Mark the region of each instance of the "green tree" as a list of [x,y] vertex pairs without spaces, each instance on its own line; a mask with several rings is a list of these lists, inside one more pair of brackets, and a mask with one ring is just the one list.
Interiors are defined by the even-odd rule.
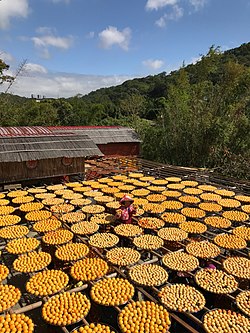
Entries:
[[14,78],[12,76],[8,75],[5,74],[6,71],[8,71],[10,66],[5,63],[1,58],[0,61],[0,84],[2,84],[4,82],[9,82],[13,81]]

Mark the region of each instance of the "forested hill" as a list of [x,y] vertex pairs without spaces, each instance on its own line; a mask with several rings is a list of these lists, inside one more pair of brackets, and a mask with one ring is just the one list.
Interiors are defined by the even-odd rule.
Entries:
[[[137,94],[150,98],[167,97],[167,87],[173,80],[173,78],[178,71],[178,70],[167,75],[166,72],[141,78],[137,78],[129,80],[118,86],[107,88],[102,88],[90,93],[87,95],[81,98],[87,102],[106,102],[111,101],[117,105],[117,100],[121,100],[128,95]],[[221,66],[229,61],[235,62],[245,66],[250,67],[250,43],[245,43],[239,47],[225,51],[224,53],[221,53],[218,48],[211,47],[208,54],[217,54],[217,60]],[[204,80],[208,78],[214,80],[213,73],[210,72],[209,78],[207,75],[197,77],[202,66],[206,67],[206,63],[202,62],[203,63],[198,62],[198,63],[185,66],[185,68],[189,74],[190,80],[195,83],[200,80]],[[202,57],[204,58],[208,55]]]
[[214,168],[220,172],[225,174],[243,178],[250,177],[249,169],[250,159],[250,43],[246,43],[237,48],[222,53],[219,48],[213,47],[195,64],[185,66],[168,74],[164,72],[157,75],[129,80],[118,86],[100,89],[85,96],[78,95],[67,99],[46,99],[37,104],[34,100],[10,95],[0,94],[0,126],[46,125],[122,125],[134,127],[139,133],[143,141],[142,146],[142,153],[143,157],[154,160],[177,165]]

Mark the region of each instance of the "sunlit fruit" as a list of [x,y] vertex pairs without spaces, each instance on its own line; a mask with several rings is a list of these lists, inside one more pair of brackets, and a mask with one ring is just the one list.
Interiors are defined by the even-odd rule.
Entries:
[[52,295],[60,291],[65,287],[67,286],[69,279],[68,275],[65,273],[61,271],[57,270],[45,270],[43,271],[38,273],[30,278],[26,284],[26,289],[28,292],[37,296],[45,296]]
[[193,287],[188,285],[180,284],[175,284],[171,285],[168,285],[162,288],[159,294],[162,303],[169,309],[173,311],[194,313],[199,311],[204,308],[205,304],[205,298],[202,293]]
[[87,205],[83,207],[82,206],[82,211],[85,213],[92,214],[96,214],[101,213],[105,211],[105,207],[104,207],[100,205]]
[[181,223],[179,226],[181,229],[189,233],[197,234],[201,234],[205,232],[206,232],[207,228],[208,227],[204,224],[200,222],[191,221],[188,221]]
[[130,303],[119,313],[118,320],[119,326],[122,332],[123,333],[131,332],[144,333],[148,332],[162,333],[167,331],[170,325],[170,319],[168,311],[162,306],[150,301],[140,301]]
[[179,213],[169,212],[165,212],[165,213],[161,215],[161,217],[165,222],[173,224],[179,224],[186,221],[186,217],[183,215]]
[[15,215],[3,215],[5,216],[0,216],[0,227],[9,226],[17,224],[21,221],[21,218],[19,216]]
[[237,201],[238,200],[245,203],[250,203],[250,196],[242,195],[237,195],[234,197]]
[[56,258],[63,261],[75,261],[81,259],[89,253],[89,249],[88,246],[82,243],[68,243],[57,248],[56,252],[55,253]]
[[173,200],[165,200],[167,201],[163,201],[161,204],[165,209],[166,210],[177,210],[183,208],[183,204],[181,202]]
[[57,245],[64,244],[72,240],[74,236],[74,235],[71,231],[64,229],[56,229],[58,230],[51,231],[47,233],[42,237],[42,241],[47,244],[53,245]]
[[7,195],[7,196],[12,198],[21,196],[25,196],[28,195],[28,192],[24,190],[12,190],[14,191],[10,191]]
[[46,220],[37,222],[33,225],[33,228],[35,231],[43,233],[56,230],[60,228],[61,228],[62,224],[57,218],[52,216],[52,217]]
[[231,225],[231,221],[223,217],[219,216],[209,216],[204,219],[205,224],[206,224],[214,228],[229,228]]
[[221,199],[221,196],[218,194],[207,192],[203,193],[200,196],[201,199],[205,201],[212,201],[216,202]]
[[74,206],[70,204],[65,204],[66,203],[62,204],[56,205],[51,206],[50,210],[52,211],[50,212],[57,213],[67,213],[72,211],[73,209],[74,211]]
[[111,233],[98,233],[89,237],[89,244],[95,247],[102,248],[106,248],[111,247],[115,245],[119,242],[119,237]]
[[68,223],[76,223],[82,221],[86,218],[86,215],[84,213],[80,212],[71,212],[69,213],[64,214],[61,216],[61,220]]
[[162,263],[170,269],[178,271],[192,271],[196,269],[199,265],[199,260],[195,257],[191,255],[184,252],[180,252],[176,251],[178,252],[172,252],[167,254],[163,256]]
[[239,309],[244,313],[249,316],[250,316],[250,290],[246,290],[248,291],[243,291],[236,296],[236,303]]
[[228,257],[223,263],[223,267],[228,273],[233,275],[239,278],[246,279],[250,279],[250,259],[243,257]]
[[38,239],[34,238],[28,238],[24,237],[24,238],[15,239],[7,243],[6,248],[7,252],[14,254],[20,254],[32,251],[34,250],[40,245],[40,241]]
[[11,202],[9,200],[5,199],[0,199],[0,206],[5,206],[9,204]]
[[194,187],[198,185],[198,182],[196,181],[188,180],[184,180],[180,182],[182,184],[186,186]]
[[237,333],[249,333],[250,321],[250,319],[247,318],[239,313],[234,312],[230,310],[222,309],[214,309],[216,310],[212,310],[205,314],[203,318],[203,324],[205,329],[207,333],[213,333],[217,332],[226,333],[230,332]]
[[141,197],[143,197],[149,195],[150,191],[146,189],[136,189],[131,192],[131,193],[136,196]]
[[32,211],[26,214],[25,217],[28,221],[40,221],[45,220],[51,217],[52,215],[53,214],[49,211],[45,210],[42,210],[38,211]]
[[82,206],[91,204],[92,201],[89,199],[72,199],[70,202],[71,205],[78,206]]
[[250,214],[250,205],[248,204],[249,205],[245,205],[241,206],[241,208],[243,211],[244,212],[248,214]]
[[160,204],[154,203],[146,203],[148,204],[144,204],[142,207],[146,213],[147,212],[153,214],[160,214],[162,213],[166,210],[165,207]]
[[114,215],[107,213],[99,213],[101,214],[96,214],[92,216],[91,215],[90,221],[93,222],[97,223],[98,224],[107,224],[111,223],[115,221],[115,219]]
[[3,332],[10,333],[14,332],[29,333],[33,333],[34,331],[34,324],[32,320],[27,316],[23,314],[8,314],[8,313],[4,315],[6,316],[0,316],[0,331]]
[[247,242],[243,239],[233,234],[220,234],[216,236],[215,236],[213,240],[217,245],[227,249],[242,249],[246,247],[247,247]]
[[75,224],[71,227],[71,231],[76,234],[83,235],[92,234],[98,231],[99,227],[100,226],[96,223],[92,221],[84,221]]
[[138,225],[143,228],[152,229],[158,229],[164,226],[165,222],[161,219],[152,217],[143,217],[138,220]]
[[50,206],[62,204],[64,203],[64,199],[60,198],[45,198],[47,199],[43,199],[42,202],[43,205],[47,205]]
[[180,197],[181,196],[181,192],[173,190],[166,190],[161,193],[167,197],[174,198]]
[[42,203],[36,202],[32,202],[28,203],[25,203],[20,205],[19,209],[24,212],[28,212],[41,210],[44,206]]
[[199,204],[199,208],[205,211],[212,212],[220,212],[222,210],[222,206],[220,204],[209,202],[203,202]]
[[146,197],[149,202],[164,202],[162,201],[166,200],[166,196],[165,196],[161,194],[149,194],[151,195],[147,195],[147,197]]
[[230,190],[222,189],[217,189],[214,191],[217,195],[218,194],[222,196],[231,197],[235,195],[235,192]]
[[75,263],[71,268],[70,273],[72,277],[78,281],[92,281],[103,276],[107,273],[108,269],[108,264],[103,260],[99,258],[86,258]]
[[109,279],[104,279],[98,282],[91,288],[90,295],[91,297],[96,303],[107,306],[118,306],[124,304],[134,296],[135,290],[133,286],[128,280],[120,278],[107,278]]
[[42,316],[44,320],[50,324],[58,326],[66,326],[75,323],[86,316],[90,310],[91,304],[89,300],[86,296],[79,292],[75,293],[75,292],[72,293],[66,292],[61,294],[54,296],[45,303],[42,308]]
[[25,226],[13,225],[15,226],[10,226],[0,229],[0,237],[6,239],[13,239],[22,237],[28,234],[29,233],[29,229]]
[[184,196],[180,196],[179,199],[181,202],[189,204],[197,204],[201,201],[200,200],[197,196],[191,195],[182,195]]
[[157,249],[163,246],[164,244],[164,242],[160,237],[148,234],[146,234],[138,237],[134,238],[133,242],[136,247],[143,249]]
[[130,224],[120,224],[114,228],[115,233],[122,236],[129,237],[134,237],[142,234],[143,233],[143,229],[140,227],[136,225]]
[[240,201],[233,199],[221,199],[217,201],[219,205],[220,205],[226,208],[236,208],[240,207],[241,204]]
[[202,185],[198,185],[198,188],[204,190],[202,191],[214,192],[217,188],[216,186],[203,184]]
[[13,266],[16,271],[23,272],[23,273],[34,272],[43,269],[49,265],[51,261],[51,257],[49,253],[43,252],[30,252],[30,253],[22,255],[16,259],[13,263]]
[[234,210],[230,210],[232,211],[225,211],[222,213],[223,217],[230,220],[235,221],[241,222],[246,221],[249,219],[249,215],[246,213],[240,211]]
[[0,215],[7,215],[12,214],[15,210],[15,208],[11,206],[0,206]]
[[106,254],[106,257],[112,264],[120,266],[125,266],[133,264],[139,261],[139,260],[141,256],[139,252],[131,248],[119,247],[109,250]]
[[187,238],[188,237],[188,233],[185,231],[178,228],[173,227],[169,227],[167,228],[163,228],[158,231],[158,236],[165,240],[170,241],[181,241]]
[[206,213],[202,209],[187,207],[186,207],[181,210],[181,213],[187,217],[192,218],[201,218],[205,217]]
[[237,288],[238,287],[238,283],[235,278],[231,275],[228,274],[221,270],[216,269],[212,269],[206,268],[207,269],[202,269],[196,273],[195,278],[196,283],[201,287],[206,290],[213,293],[221,294],[225,294],[234,292]]
[[187,194],[194,195],[199,195],[203,193],[203,190],[196,188],[191,187],[187,187],[183,189],[183,192]]
[[250,227],[244,226],[241,226],[234,228],[232,231],[233,234],[237,236],[246,240],[246,241],[250,241]]
[[190,254],[196,257],[201,258],[213,258],[217,257],[220,253],[220,248],[216,245],[210,242],[206,241],[193,241],[186,246],[186,251]]
[[12,285],[7,285],[9,284],[5,285],[0,285],[0,313],[11,308],[13,306],[19,301],[21,297],[21,293],[19,289]]
[[98,323],[99,324],[92,323],[91,324],[83,326],[74,330],[74,333],[97,333],[95,332],[102,333],[116,333],[110,326]]
[[34,201],[34,197],[30,196],[22,196],[20,197],[16,197],[12,199],[12,203],[18,204],[22,204],[27,203]]
[[148,286],[158,286],[164,284],[168,279],[168,274],[166,270],[160,266],[155,264],[140,264],[142,265],[138,265],[131,269],[129,269],[129,276],[132,280],[138,284]]
[[0,264],[0,282],[4,280],[8,276],[9,272],[9,271],[8,267],[2,264]]

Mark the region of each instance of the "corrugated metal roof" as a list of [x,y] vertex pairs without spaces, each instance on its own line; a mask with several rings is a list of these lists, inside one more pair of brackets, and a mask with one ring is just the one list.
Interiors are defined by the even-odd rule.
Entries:
[[38,126],[23,126],[19,127],[0,127],[0,137],[8,137],[27,136],[36,136],[53,135],[53,133],[48,127]]
[[[130,128],[124,127],[84,127],[81,126],[77,127],[68,127],[68,130],[75,134],[86,134],[97,144],[119,143],[134,142],[140,142],[139,137],[135,130]],[[67,131],[67,128],[63,127],[50,127],[53,133],[58,133]]]
[[48,126],[47,128],[53,131],[58,130],[73,130],[90,129],[96,129],[101,128],[99,129],[106,128],[124,128],[121,126]]
[[31,136],[35,137],[50,136],[59,136],[65,135],[69,136],[80,135],[87,135],[97,144],[117,143],[134,142],[140,142],[139,136],[134,129],[126,127],[116,126],[53,126],[49,127],[39,126],[24,126],[22,127],[0,127],[0,137],[24,137]]
[[31,160],[35,160],[55,158],[66,157],[76,157],[99,156],[104,156],[94,142],[86,135],[53,136],[49,135],[50,136],[32,137],[10,137],[0,138],[0,162],[19,162]]

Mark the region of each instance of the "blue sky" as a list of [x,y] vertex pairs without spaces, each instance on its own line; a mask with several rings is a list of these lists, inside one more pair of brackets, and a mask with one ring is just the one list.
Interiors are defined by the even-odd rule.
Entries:
[[[211,45],[220,46],[222,50],[233,48],[250,41],[250,0],[94,0],[0,0],[0,57],[8,63],[13,74],[23,60],[28,60],[21,74],[11,88],[10,92],[28,97],[32,94],[40,94],[50,97],[66,97],[73,96],[79,93],[84,94],[102,87],[120,84],[127,79],[155,74],[164,71],[169,72],[180,67],[183,61],[190,63],[197,61],[200,55],[206,53]],[[7,86],[1,86],[0,91],[4,91]]]

